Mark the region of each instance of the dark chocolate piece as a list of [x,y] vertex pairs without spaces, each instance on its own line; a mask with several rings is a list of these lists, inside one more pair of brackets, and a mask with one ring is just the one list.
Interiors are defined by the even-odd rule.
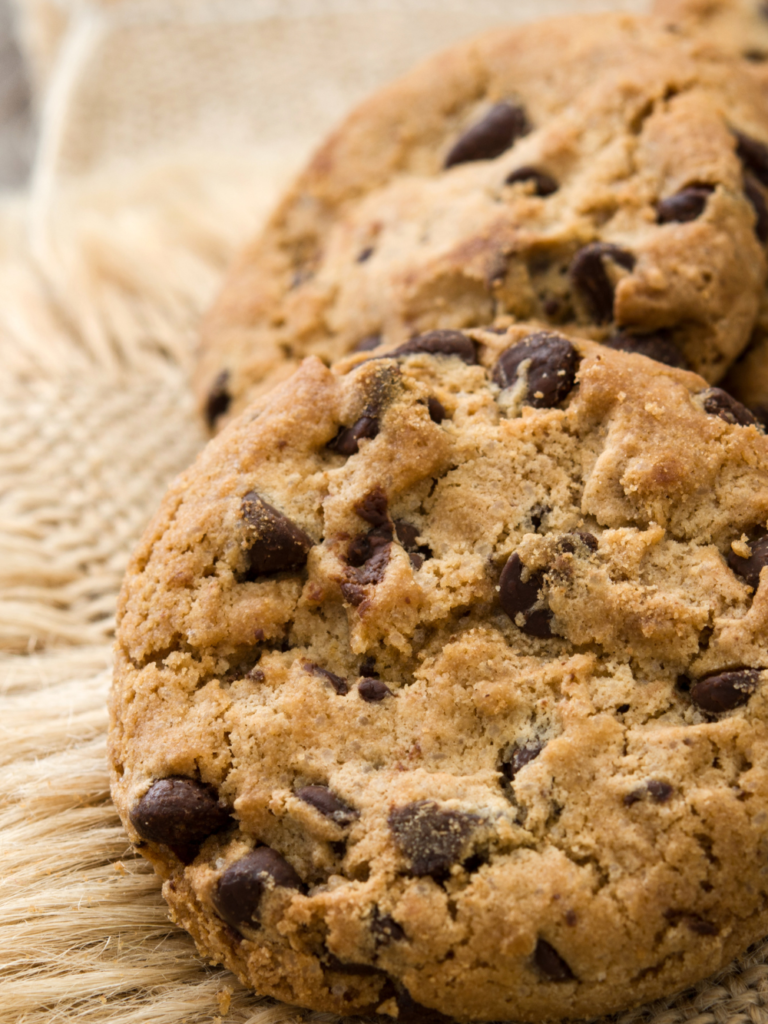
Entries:
[[309,551],[314,542],[305,532],[288,518],[261,498],[254,490],[242,497],[241,512],[246,528],[248,567],[248,578],[252,579],[265,574],[298,570],[306,564]]
[[259,905],[264,893],[279,887],[299,889],[302,881],[290,864],[277,852],[266,846],[262,846],[255,849],[234,863],[224,872],[212,894],[212,900],[217,913],[226,923],[235,928],[245,925],[253,927],[257,925]]
[[428,875],[432,876],[441,875],[448,871],[452,865],[462,859],[462,854],[468,838],[480,822],[480,817],[470,813],[441,809],[435,801],[423,800],[390,811],[388,821],[396,843],[409,860],[411,873],[417,876]]
[[445,159],[444,169],[463,163],[480,160],[494,159],[512,146],[517,139],[531,131],[523,106],[502,101],[493,106],[480,121],[465,131],[454,144]]
[[516,384],[522,363],[527,362],[525,402],[536,408],[551,408],[562,402],[570,392],[574,384],[580,356],[568,339],[555,333],[547,332],[538,332],[528,336],[524,340],[502,352],[494,368],[492,380],[504,389]]

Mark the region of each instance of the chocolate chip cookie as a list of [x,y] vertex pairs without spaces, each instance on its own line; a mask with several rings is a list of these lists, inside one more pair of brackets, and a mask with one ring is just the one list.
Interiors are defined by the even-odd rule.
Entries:
[[654,22],[618,15],[552,21],[491,34],[442,54],[363,105],[317,154],[260,236],[236,266],[205,326],[197,383],[201,407],[213,428],[294,370],[303,356],[315,354],[328,364],[352,351],[400,345],[416,332],[535,320],[698,371],[715,384],[743,349],[752,331],[765,275],[768,115],[760,88],[726,56],[698,54],[695,44]]
[[173,485],[132,559],[121,596],[110,736],[114,799],[131,839],[161,874],[173,918],[193,935],[202,953],[226,965],[261,994],[339,1014],[377,1013],[399,1020],[542,1020],[599,1015],[661,996],[712,973],[768,931],[768,581],[768,441],[746,408],[696,374],[535,325],[515,325],[507,330],[427,331],[387,355],[358,353],[330,370],[313,357],[263,404],[233,421]]
[[654,12],[677,30],[694,34],[702,44],[721,49],[741,60],[745,69],[768,91],[768,6],[764,0],[655,0]]

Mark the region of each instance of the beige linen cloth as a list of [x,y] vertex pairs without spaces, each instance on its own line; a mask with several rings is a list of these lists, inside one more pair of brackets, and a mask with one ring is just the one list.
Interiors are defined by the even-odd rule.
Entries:
[[[189,937],[169,924],[157,881],[145,862],[133,855],[109,799],[105,761],[106,709],[115,598],[130,550],[172,476],[186,466],[203,443],[187,382],[198,317],[215,292],[233,252],[256,228],[279,189],[322,134],[360,97],[441,45],[496,24],[619,4],[570,0],[135,0],[17,0],[19,30],[36,89],[41,140],[29,193],[0,198],[0,1023],[12,1024],[72,1021],[96,1024],[260,1024],[333,1018],[275,1004],[245,991],[229,973],[201,962]],[[768,1024],[768,951],[765,944],[717,977],[674,999],[621,1016],[622,1024]],[[626,0],[626,9],[642,9],[642,0]]]

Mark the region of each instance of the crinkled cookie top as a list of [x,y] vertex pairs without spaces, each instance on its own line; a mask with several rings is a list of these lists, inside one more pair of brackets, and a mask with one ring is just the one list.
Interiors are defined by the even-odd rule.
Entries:
[[768,589],[759,582],[768,558],[768,441],[745,408],[694,374],[558,333],[517,326],[504,333],[443,331],[415,337],[387,356],[357,355],[331,371],[312,358],[259,410],[254,407],[233,422],[174,484],[134,555],[122,593],[110,739],[114,798],[131,838],[162,874],[171,911],[207,955],[225,963],[260,993],[334,1013],[380,1013],[401,1020],[528,1020],[601,1014],[672,992],[712,972],[767,931],[768,777]]
[[291,372],[310,353],[329,364],[354,350],[399,345],[416,332],[535,320],[697,371],[715,384],[748,343],[765,280],[764,244],[768,235],[768,114],[762,89],[734,61],[648,19],[609,14],[553,20],[489,34],[439,55],[364,103],[322,147],[232,272],[205,326],[196,383],[201,407],[213,429]]

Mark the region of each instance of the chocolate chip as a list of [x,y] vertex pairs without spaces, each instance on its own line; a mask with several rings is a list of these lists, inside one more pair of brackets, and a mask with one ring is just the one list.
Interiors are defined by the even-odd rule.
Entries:
[[375,658],[371,656],[367,656],[360,664],[360,673],[362,676],[377,677],[378,673],[376,669],[376,665]]
[[712,936],[719,934],[719,928],[714,924],[704,919],[699,915],[694,913],[676,910],[668,910],[664,912],[664,917],[674,926],[683,924],[696,934]]
[[737,141],[736,152],[744,167],[748,170],[764,185],[768,186],[768,146],[761,142],[739,131],[734,131],[734,135]]
[[604,342],[605,347],[630,353],[636,353],[657,361],[666,365],[682,369],[690,369],[690,364],[674,343],[668,337],[664,331],[643,334],[631,334],[624,332],[619,332],[613,335]]
[[436,330],[417,335],[388,354],[389,357],[404,356],[409,354],[424,353],[436,356],[457,356],[467,364],[472,365],[477,363],[477,352],[475,343],[466,335],[459,331],[447,330]]
[[756,591],[760,583],[760,574],[762,569],[768,565],[768,534],[751,543],[749,557],[744,558],[731,551],[728,555],[727,562],[732,571],[742,578],[746,584]]
[[702,710],[714,713],[722,713],[747,704],[759,681],[760,670],[747,668],[708,675],[691,686],[690,696],[693,703]]
[[430,417],[432,421],[439,425],[446,418],[447,414],[445,409],[441,402],[434,396],[430,396],[427,401],[427,405]]
[[367,246],[361,251],[357,257],[356,262],[361,263],[366,262],[372,255],[374,251],[374,246]]
[[494,159],[512,146],[516,139],[528,133],[530,128],[524,109],[519,105],[502,102],[493,106],[481,120],[470,128],[454,143],[444,162],[444,169],[463,163],[480,160]]
[[289,519],[261,498],[254,490],[242,497],[241,513],[246,526],[248,569],[248,578],[252,579],[261,575],[300,569],[306,564],[308,553],[314,542],[308,535]]
[[350,427],[342,427],[334,438],[327,444],[327,448],[344,456],[350,456],[357,453],[359,449],[359,441],[365,438],[373,438],[377,436],[379,429],[379,423],[378,418],[364,415]]
[[520,629],[527,634],[542,639],[550,638],[554,636],[551,626],[553,617],[551,611],[545,607],[538,609],[534,609],[524,613],[524,622]]
[[527,361],[525,402],[536,408],[551,408],[563,401],[572,389],[579,361],[578,352],[564,336],[548,332],[536,332],[503,352],[495,365],[492,378],[494,382],[504,389],[516,384],[522,363]]
[[338,695],[345,696],[348,692],[348,686],[346,682],[343,678],[328,670],[314,663],[306,662],[304,664],[305,670],[312,674],[328,681]]
[[607,323],[613,319],[614,286],[609,277],[605,268],[604,261],[609,260],[630,271],[634,268],[636,261],[634,255],[611,243],[595,242],[587,245],[577,252],[570,264],[569,273],[574,287],[582,297],[592,318],[598,323]]
[[698,184],[685,187],[675,194],[659,201],[657,205],[657,223],[662,224],[673,222],[688,222],[697,219],[703,212],[709,197],[714,190],[714,186],[706,184]]
[[768,52],[754,48],[743,50],[742,55],[743,59],[753,63],[764,63],[768,58]]
[[390,544],[393,538],[392,527],[386,524],[374,528],[364,535],[359,535],[350,542],[347,549],[346,560],[348,565],[357,568],[361,567],[370,560],[379,552]]
[[630,709],[630,704],[621,704],[616,709],[617,713],[622,714],[627,713]]
[[499,599],[502,609],[513,621],[518,613],[523,612],[531,608],[538,599],[539,592],[543,584],[541,576],[535,573],[530,573],[527,580],[523,582],[522,575],[525,567],[516,551],[509,558],[501,574],[500,581]]
[[534,962],[536,966],[551,982],[563,982],[575,980],[574,974],[566,962],[549,943],[540,938],[537,943],[534,955]]
[[359,812],[340,800],[328,787],[320,785],[308,785],[295,791],[295,795],[302,801],[311,805],[323,815],[340,825],[349,825],[359,817]]
[[713,387],[702,392],[704,410],[709,414],[718,416],[729,424],[743,426],[758,425],[758,420],[748,409],[725,391],[719,388]]
[[424,1006],[416,1002],[405,989],[398,989],[395,998],[398,1011],[397,1024],[455,1024],[454,1019],[445,1015],[438,1011]]
[[752,206],[755,214],[756,219],[754,231],[757,237],[763,243],[768,240],[768,207],[762,190],[756,178],[749,173],[745,173],[744,180],[744,190],[745,196]]
[[550,175],[531,166],[523,166],[511,172],[504,182],[509,185],[521,182],[533,181],[535,187],[534,189],[536,196],[545,197],[550,195],[558,190],[559,186],[556,180]]
[[545,744],[534,741],[521,745],[514,745],[504,755],[500,765],[500,769],[505,778],[512,781],[521,769],[536,758],[544,748]]
[[574,530],[569,534],[565,535],[560,542],[559,546],[562,551],[568,553],[575,553],[579,547],[585,548],[591,553],[598,551],[598,542],[594,535],[586,531]]
[[387,819],[396,843],[410,862],[411,873],[417,876],[442,874],[450,869],[451,865],[459,861],[467,839],[481,820],[478,816],[464,812],[443,810],[434,801],[422,800],[391,811]]
[[[384,541],[384,546],[373,549],[373,553],[367,559],[361,567],[350,567],[346,572],[348,582],[362,586],[376,585],[383,579],[390,557],[391,535],[389,540]],[[369,533],[369,541],[372,536]]]
[[379,485],[365,494],[363,498],[354,503],[353,507],[356,514],[367,522],[374,526],[380,526],[389,522],[387,495]]
[[644,786],[640,786],[635,788],[624,796],[623,801],[624,805],[628,807],[633,805],[643,799],[646,793],[646,790]]
[[382,341],[382,336],[379,334],[372,334],[361,339],[353,346],[352,351],[355,352],[369,351],[378,347]]
[[366,593],[364,587],[354,583],[344,582],[340,584],[340,590],[344,600],[355,607],[361,605],[366,598]]
[[420,529],[404,520],[396,520],[395,525],[397,538],[403,547],[407,550],[417,548],[417,541]]
[[385,682],[377,678],[364,678],[358,685],[358,691],[362,699],[368,702],[379,702],[383,700],[388,696],[392,695],[392,691],[388,687]]
[[261,846],[247,854],[228,868],[221,877],[212,895],[213,904],[220,917],[231,926],[237,928],[243,925],[253,926],[258,920],[257,914],[262,896],[276,887],[299,889],[302,881],[289,863],[277,852],[266,846]]
[[660,780],[650,780],[646,783],[646,787],[653,801],[660,804],[668,802],[674,791],[672,786],[665,782]]
[[190,778],[173,776],[155,781],[130,812],[131,823],[143,839],[175,847],[196,846],[211,835],[231,825],[231,810],[219,800],[213,788]]
[[371,923],[371,931],[374,937],[376,947],[389,944],[393,942],[401,941],[405,940],[406,936],[404,929],[389,915],[381,914],[378,907],[374,907]]
[[229,371],[223,370],[216,377],[210,389],[206,403],[205,410],[206,419],[209,429],[213,429],[218,418],[227,413],[231,404],[232,397],[228,389]]
[[417,552],[410,552],[409,555],[409,560],[414,570],[418,571],[423,565],[425,560],[425,556]]

